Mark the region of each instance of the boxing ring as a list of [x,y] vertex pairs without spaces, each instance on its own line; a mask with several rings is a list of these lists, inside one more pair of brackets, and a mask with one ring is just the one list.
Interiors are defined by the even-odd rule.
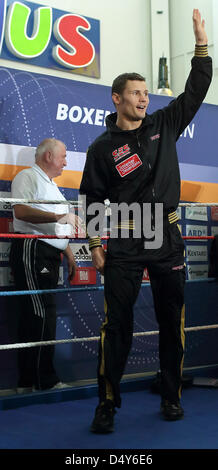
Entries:
[[[55,408],[56,420],[60,419],[61,412],[66,420],[68,413],[72,413],[76,418],[77,426],[82,429],[78,436],[74,434],[73,444],[75,448],[96,448],[96,443],[93,437],[89,435],[88,429],[96,403],[97,387],[95,380],[82,385],[77,383],[66,389],[60,390],[50,390],[38,391],[30,394],[5,396],[0,398],[0,408],[4,412],[5,420],[8,416],[7,413],[20,413],[24,407],[39,413],[47,413],[47,405]],[[146,411],[148,420],[145,429],[152,425],[159,426],[159,440],[151,441],[150,448],[166,446],[162,440],[160,431],[169,433],[166,423],[158,424],[159,418],[157,411],[159,406],[159,396],[151,395],[148,390],[149,379],[154,378],[154,374],[140,375],[133,377],[129,374],[125,376],[121,383],[121,392],[124,392],[123,404],[117,424],[118,428],[128,426],[129,414],[131,420],[135,421],[135,416],[139,416],[140,412],[139,407],[142,400],[149,403],[155,414],[151,415],[149,410]],[[0,291],[0,297],[7,297],[16,298],[16,296],[43,294],[49,293],[60,294],[80,294],[98,292],[102,298],[102,310],[103,308],[103,294],[104,286],[67,287],[48,290],[47,289],[22,291],[10,290]],[[54,345],[61,346],[65,344],[98,344],[99,335],[92,335],[56,340],[21,343],[0,344],[0,351],[16,350],[20,348],[29,348],[37,346],[43,346]],[[98,442],[98,448],[143,448],[143,438],[138,436],[137,441],[127,433],[129,441],[125,443],[119,434],[119,447],[115,441],[115,437],[110,436],[105,445],[105,439],[100,435]],[[188,413],[192,414],[192,406],[196,404],[196,419],[199,419],[195,397],[199,395],[199,400],[207,400],[207,407],[212,406],[208,412],[211,417],[214,412],[214,400],[216,403],[215,389],[211,390],[211,397],[208,404],[206,395],[208,390],[193,390],[184,391],[190,402],[185,408],[189,409]],[[186,335],[209,332],[210,331],[215,333],[218,328],[218,321],[210,324],[198,324],[185,327]],[[21,238],[58,238],[55,236],[6,233],[0,233],[0,238],[4,239]],[[158,338],[158,329],[152,329],[148,331],[134,331],[133,335],[135,339],[149,338],[153,337]],[[16,200],[1,198],[0,202],[16,203],[39,203],[44,201]],[[66,442],[61,441],[58,448],[70,447],[69,437],[66,437],[66,431],[70,432],[68,424],[63,433]],[[212,240],[215,236],[195,237],[182,236],[184,240]],[[39,448],[53,448],[53,443],[44,444],[39,436],[37,441]],[[218,206],[218,203],[210,204],[199,204],[183,203],[179,206]],[[200,283],[216,284],[216,279],[210,278],[196,281]],[[183,421],[184,433],[188,433],[189,419]],[[148,287],[149,283],[144,283],[141,289],[143,293]],[[196,285],[194,280],[186,280],[187,285]],[[50,204],[59,204],[60,201],[45,201]],[[209,441],[208,447],[215,448],[214,442]],[[76,201],[66,201],[66,204],[72,205]],[[11,444],[12,448],[19,448],[20,444],[16,443],[15,447]],[[27,448],[31,448],[32,444],[26,443]],[[200,447],[201,439],[198,435],[198,442]],[[4,448],[4,444],[0,444],[0,448]],[[177,446],[181,446],[178,439]],[[174,423],[177,430],[178,424]],[[24,412],[28,415],[28,409]],[[141,423],[141,431],[144,423]],[[35,449],[36,440],[33,445]],[[181,445],[185,445],[182,440]],[[195,442],[195,447],[199,446]],[[125,404],[127,402],[127,410]]]
[[[34,295],[40,294],[41,295],[49,293],[85,292],[98,291],[103,291],[105,286],[97,286],[95,287],[79,287],[51,289],[49,290],[44,289],[38,290],[7,291],[0,291],[0,297],[7,296]],[[98,336],[86,337],[58,340],[34,342],[0,345],[0,351],[5,350],[31,347],[38,346],[43,346],[59,344],[98,341],[100,337]],[[41,200],[19,199],[5,198],[0,198],[0,203],[27,204],[35,203],[40,204],[65,204],[77,207],[77,201],[67,201],[53,200],[49,201]],[[12,238],[21,239],[27,238],[38,239],[53,239],[58,238],[58,236],[50,235],[38,235],[6,233],[0,233],[0,238],[5,239],[14,239]],[[185,328],[185,332],[199,331],[218,328],[218,323],[216,324],[206,325],[202,325]],[[179,207],[200,207],[204,206],[213,207],[217,207],[218,203],[180,203]],[[183,240],[213,240],[215,236],[182,236]],[[134,337],[158,335],[158,330],[153,330],[155,331],[139,332],[132,333]],[[214,282],[214,279],[208,279],[208,282]],[[63,238],[72,239],[72,237],[68,237],[60,236]],[[103,240],[107,240],[107,235],[101,239]],[[142,284],[142,288],[146,286]]]

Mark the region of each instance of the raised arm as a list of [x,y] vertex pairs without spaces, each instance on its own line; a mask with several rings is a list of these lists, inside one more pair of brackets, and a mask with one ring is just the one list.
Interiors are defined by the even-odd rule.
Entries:
[[201,15],[198,9],[193,9],[193,28],[195,39],[195,47],[194,56],[191,61],[191,70],[185,85],[185,90],[164,109],[164,111],[170,127],[174,132],[176,140],[178,139],[188,124],[191,122],[206,96],[212,77],[212,60],[208,55],[208,46],[207,44],[208,40],[205,28],[205,21],[201,19]]
[[202,21],[201,16],[201,15],[198,9],[194,9],[193,12],[193,18],[192,16],[193,22],[193,29],[195,37],[196,45],[207,45],[208,41],[207,35],[205,29],[205,20],[203,19]]

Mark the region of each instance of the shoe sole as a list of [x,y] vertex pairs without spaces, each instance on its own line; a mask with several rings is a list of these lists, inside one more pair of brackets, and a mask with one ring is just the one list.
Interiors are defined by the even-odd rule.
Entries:
[[168,421],[173,421],[180,420],[184,418],[184,414],[183,414],[179,416],[173,416],[175,417],[166,415],[163,413],[161,413],[163,418]]
[[113,432],[115,430],[104,430],[100,429],[102,430],[96,429],[90,429],[91,432],[95,434],[109,434]]
[[113,432],[114,430],[114,428],[113,427],[109,428],[103,428],[99,427],[91,426],[90,430],[92,433],[99,434],[108,434]]
[[24,394],[28,394],[32,393],[33,389],[31,387],[29,388],[24,388],[16,389],[16,393],[19,395]]

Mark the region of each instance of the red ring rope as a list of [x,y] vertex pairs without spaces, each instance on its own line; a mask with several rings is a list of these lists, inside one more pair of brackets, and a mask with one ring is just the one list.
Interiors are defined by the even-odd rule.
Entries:
[[[61,236],[51,235],[31,234],[24,234],[6,233],[0,233],[0,238],[31,238],[50,239],[68,239],[77,238],[81,238],[83,237],[78,237],[75,233],[75,237]],[[183,239],[188,240],[205,240],[214,239],[214,236],[182,236]],[[109,239],[108,235],[103,237],[100,237],[104,240],[105,240]]]

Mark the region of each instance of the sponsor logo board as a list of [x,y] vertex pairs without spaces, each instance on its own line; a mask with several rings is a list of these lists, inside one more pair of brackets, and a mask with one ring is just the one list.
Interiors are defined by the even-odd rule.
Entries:
[[[186,225],[186,236],[197,237],[208,236],[208,228],[205,224],[205,226],[197,225]],[[189,242],[192,242],[192,240],[189,240]],[[201,242],[201,240],[198,240],[198,242]],[[194,239],[193,241],[195,241]]]
[[182,207],[178,207],[176,211],[176,213],[179,219],[181,219],[182,213]]
[[207,207],[186,207],[185,210],[185,218],[188,219],[203,221],[207,221],[208,219],[207,211]]
[[74,255],[76,261],[86,261],[90,262],[92,261],[91,252],[90,252],[88,243],[70,243],[69,245]]
[[0,262],[5,261],[3,262],[8,262],[9,260],[10,251],[11,243],[9,242],[0,242]]
[[72,285],[84,285],[96,284],[96,269],[93,267],[77,267],[76,274],[74,278],[70,283]]
[[214,206],[216,207],[211,207],[211,220],[216,221],[218,221],[218,206]]
[[218,235],[218,226],[211,226],[211,235],[213,236]]
[[186,248],[186,260],[190,262],[193,261],[208,261],[208,250],[207,246],[203,246],[203,248],[201,245],[197,246],[191,246],[187,245]]
[[[0,211],[12,211],[12,208],[10,203],[8,202],[0,202]],[[9,192],[4,191],[0,191],[0,198],[7,198],[7,199],[11,197],[11,193]]]
[[187,265],[187,267],[188,279],[191,280],[197,279],[208,278],[208,265]]

